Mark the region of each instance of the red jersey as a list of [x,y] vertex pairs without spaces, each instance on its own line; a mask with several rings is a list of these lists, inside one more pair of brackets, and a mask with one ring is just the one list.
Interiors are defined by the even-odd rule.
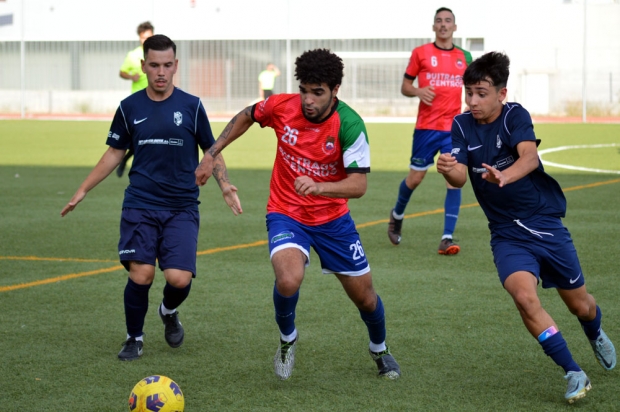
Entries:
[[275,212],[286,215],[306,225],[314,226],[326,223],[345,215],[349,210],[347,204],[348,199],[309,195],[304,197],[297,194],[294,187],[294,181],[298,176],[307,175],[317,182],[330,182],[343,180],[351,172],[369,173],[370,169],[370,154],[365,124],[359,115],[342,101],[337,100],[330,115],[320,123],[313,123],[303,116],[300,94],[276,94],[253,106],[251,117],[263,127],[270,127],[274,129],[277,139],[277,151],[270,184],[270,194],[267,206],[267,213]]
[[412,80],[417,76],[419,88],[430,86],[434,87],[435,98],[432,102],[432,107],[420,101],[416,125],[416,129],[421,129],[443,131],[450,131],[454,116],[461,113],[462,77],[466,68],[472,61],[470,53],[456,46],[448,50],[439,48],[433,42],[414,48],[404,76]]

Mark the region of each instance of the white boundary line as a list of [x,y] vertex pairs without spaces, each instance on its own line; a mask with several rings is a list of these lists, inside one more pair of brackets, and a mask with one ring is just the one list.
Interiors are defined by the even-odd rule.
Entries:
[[605,147],[620,147],[620,144],[613,143],[609,144],[580,145],[563,146],[552,148],[547,149],[539,151],[539,155],[541,160],[544,165],[547,165],[565,169],[601,173],[620,174],[620,171],[616,170],[609,170],[589,168],[561,164],[553,162],[543,160],[541,155],[545,154],[560,151],[574,149],[604,148]]

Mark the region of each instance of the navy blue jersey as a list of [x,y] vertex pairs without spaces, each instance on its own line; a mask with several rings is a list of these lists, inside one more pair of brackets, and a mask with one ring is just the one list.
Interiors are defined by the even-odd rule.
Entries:
[[170,96],[163,101],[152,101],[143,90],[135,93],[123,100],[117,110],[108,135],[107,144],[116,149],[134,149],[135,155],[129,176],[130,183],[125,192],[123,207],[130,208],[158,210],[198,210],[199,189],[195,182],[195,171],[199,162],[199,146],[204,152],[215,142],[206,112],[199,98],[176,88]]
[[486,181],[480,176],[487,170],[482,167],[483,162],[501,171],[511,166],[519,158],[516,146],[523,141],[537,141],[529,113],[518,103],[507,103],[503,108],[500,117],[490,124],[478,124],[469,111],[455,117],[452,126],[452,154],[458,162],[467,166],[470,180],[476,197],[487,217],[491,228],[496,225],[512,222],[517,219],[524,220],[534,216],[544,215],[564,217],[566,209],[566,201],[560,185],[545,172],[541,161],[538,168],[522,178],[501,188],[497,184]]

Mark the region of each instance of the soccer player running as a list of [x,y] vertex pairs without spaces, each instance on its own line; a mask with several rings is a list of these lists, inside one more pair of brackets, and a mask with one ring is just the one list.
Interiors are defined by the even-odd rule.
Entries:
[[211,174],[214,156],[244,133],[255,122],[274,129],[277,139],[277,152],[270,185],[270,194],[267,206],[267,226],[271,261],[275,274],[273,297],[276,321],[280,331],[280,344],[274,359],[275,374],[281,379],[288,379],[293,371],[298,334],[294,320],[299,291],[310,256],[310,246],[316,251],[324,274],[334,274],[358,309],[367,327],[370,339],[369,351],[378,368],[380,378],[397,379],[400,375],[400,368],[386,345],[386,330],[383,304],[373,287],[370,267],[347,205],[348,198],[358,198],[364,195],[367,187],[367,174],[370,170],[370,155],[366,128],[360,116],[337,97],[343,74],[344,67],[341,59],[327,49],[315,49],[304,53],[296,59],[296,77],[299,81],[299,94],[276,94],[238,113],[229,123],[213,146],[206,153],[196,172],[196,183],[203,185]]
[[[471,61],[470,53],[453,44],[453,34],[457,28],[454,15],[450,9],[443,7],[437,10],[434,19],[433,29],[436,41],[414,48],[402,82],[401,93],[408,97],[419,97],[420,101],[417,119],[414,131],[409,173],[400,185],[395,206],[390,213],[388,229],[388,236],[392,244],[399,245],[401,241],[402,226],[406,207],[415,189],[420,185],[428,170],[434,163],[434,158],[437,153],[449,152],[451,147],[450,129],[453,117],[461,112],[462,98],[462,76],[466,67]],[[447,190],[444,206],[444,229],[437,253],[444,255],[454,255],[460,251],[460,247],[454,242],[453,238],[461,202],[461,191],[447,183]],[[418,78],[418,87],[413,86],[413,80]]]
[[[214,142],[210,124],[200,99],[174,87],[173,77],[177,70],[176,45],[167,36],[155,35],[145,41],[143,69],[149,79],[147,88],[131,95],[120,103],[111,125],[107,140],[108,149],[68,203],[61,211],[61,217],[73,210],[93,188],[108,176],[120,162],[129,146],[136,148],[134,163],[125,194],[120,224],[119,257],[129,274],[124,296],[127,337],[117,358],[128,361],[137,359],[143,354],[144,322],[148,307],[148,294],[155,275],[155,265],[157,260],[166,280],[162,302],[158,310],[165,327],[165,338],[169,346],[176,348],[184,342],[184,330],[178,318],[177,308],[188,297],[196,268],[196,257],[199,226],[199,189],[195,182],[194,171],[198,164],[199,147],[205,152]],[[214,175],[226,202],[235,215],[242,212],[236,187],[230,184],[223,158],[218,155],[214,160]]]
[[[154,34],[154,26],[148,21],[139,24],[137,28],[137,33],[139,37],[140,46],[128,52],[124,61],[120,69],[119,76],[124,79],[132,81],[131,90],[132,93],[145,89],[148,84],[146,75],[142,70],[142,61],[144,57],[143,49],[143,45],[146,40]],[[117,177],[122,177],[128,161],[134,154],[134,150],[130,147],[116,170]]]
[[585,280],[573,242],[561,219],[566,213],[566,200],[558,183],[545,172],[538,155],[536,138],[529,113],[518,103],[502,103],[506,98],[509,73],[509,58],[504,54],[491,52],[474,61],[466,70],[463,78],[469,111],[455,117],[452,128],[453,150],[449,153],[442,153],[437,162],[437,169],[452,186],[463,187],[468,175],[477,199],[487,217],[491,234],[491,247],[500,280],[513,299],[527,329],[538,341],[547,355],[565,371],[568,385],[565,397],[570,403],[585,396],[591,385],[586,374],[573,359],[566,342],[553,319],[542,307],[537,294],[537,285],[540,280],[543,288],[555,288],[571,313],[577,317],[600,365],[608,371],[616,366],[616,355],[614,346],[601,327],[601,311],[592,295],[586,291]]

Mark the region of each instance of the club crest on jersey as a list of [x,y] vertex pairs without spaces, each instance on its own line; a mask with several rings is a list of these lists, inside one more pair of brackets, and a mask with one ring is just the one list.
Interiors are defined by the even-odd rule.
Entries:
[[182,123],[182,113],[177,111],[178,112],[174,112],[174,123],[178,126],[180,126]]
[[335,148],[335,138],[331,136],[328,136],[326,140],[324,145],[323,150],[325,154],[328,154],[332,153]]
[[463,68],[464,64],[462,60],[459,58],[458,58],[455,63],[456,67],[460,69]]
[[500,137],[498,133],[497,138],[496,146],[498,149],[502,147],[502,142]]

